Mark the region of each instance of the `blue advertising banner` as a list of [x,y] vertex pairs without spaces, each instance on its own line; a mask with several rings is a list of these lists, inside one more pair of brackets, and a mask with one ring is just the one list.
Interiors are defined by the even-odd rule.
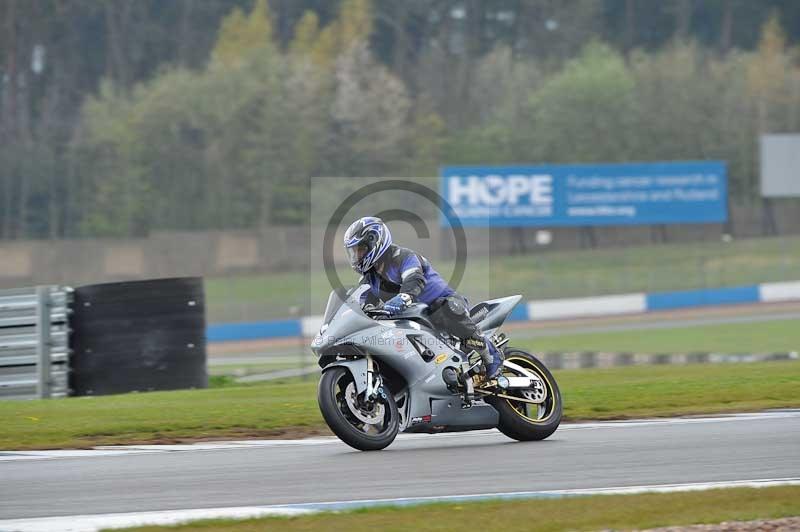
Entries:
[[[725,162],[675,162],[616,164],[481,167],[475,166],[444,167],[441,171],[441,194],[449,205],[444,205],[443,212],[458,216],[463,226],[574,226],[715,223],[725,222],[727,218],[727,179]],[[449,225],[444,213],[441,224]]]

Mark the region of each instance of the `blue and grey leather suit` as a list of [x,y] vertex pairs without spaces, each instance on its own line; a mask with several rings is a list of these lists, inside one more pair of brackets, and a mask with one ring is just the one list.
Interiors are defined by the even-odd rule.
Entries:
[[477,327],[470,317],[467,300],[450,287],[425,257],[410,249],[392,244],[375,265],[362,278],[361,283],[371,285],[370,297],[386,301],[400,293],[411,295],[412,299],[429,305],[430,319],[435,326],[463,340],[468,347],[481,351],[487,348],[484,338],[477,332]]

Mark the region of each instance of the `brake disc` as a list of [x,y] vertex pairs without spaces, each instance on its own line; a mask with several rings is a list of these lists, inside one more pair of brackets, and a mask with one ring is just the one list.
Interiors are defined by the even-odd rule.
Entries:
[[371,410],[365,410],[358,406],[356,390],[354,383],[350,382],[346,388],[344,394],[347,405],[351,412],[356,418],[365,423],[371,425],[376,425],[382,422],[384,418],[385,409],[384,405],[376,402]]

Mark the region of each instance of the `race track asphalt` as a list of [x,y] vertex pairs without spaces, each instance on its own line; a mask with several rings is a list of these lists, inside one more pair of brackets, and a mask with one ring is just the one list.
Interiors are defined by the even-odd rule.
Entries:
[[616,423],[565,424],[550,438],[541,442],[517,443],[496,432],[401,436],[385,451],[366,453],[356,451],[333,439],[286,442],[243,442],[215,448],[186,446],[172,450],[128,449],[130,453],[111,456],[51,457],[40,455],[31,459],[0,452],[0,519],[159,510],[429,496],[608,487],[800,477],[800,409],[758,414]]

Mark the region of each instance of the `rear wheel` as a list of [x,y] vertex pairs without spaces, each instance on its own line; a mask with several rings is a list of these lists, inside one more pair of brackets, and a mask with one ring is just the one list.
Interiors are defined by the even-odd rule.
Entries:
[[382,387],[375,401],[366,401],[363,392],[358,394],[351,372],[345,367],[338,366],[323,371],[318,390],[318,401],[321,412],[326,422],[333,432],[345,443],[356,449],[366,451],[383,449],[393,442],[399,430],[399,414],[392,394]]
[[[503,394],[514,398],[486,397],[488,401],[498,410],[500,418],[498,429],[508,437],[521,441],[542,440],[551,435],[559,426],[562,415],[562,401],[558,385],[550,372],[543,363],[531,354],[519,349],[509,348],[504,351],[506,361],[511,362],[538,376],[544,386],[528,390],[512,389]],[[503,375],[509,377],[525,376],[522,372],[504,366]]]

